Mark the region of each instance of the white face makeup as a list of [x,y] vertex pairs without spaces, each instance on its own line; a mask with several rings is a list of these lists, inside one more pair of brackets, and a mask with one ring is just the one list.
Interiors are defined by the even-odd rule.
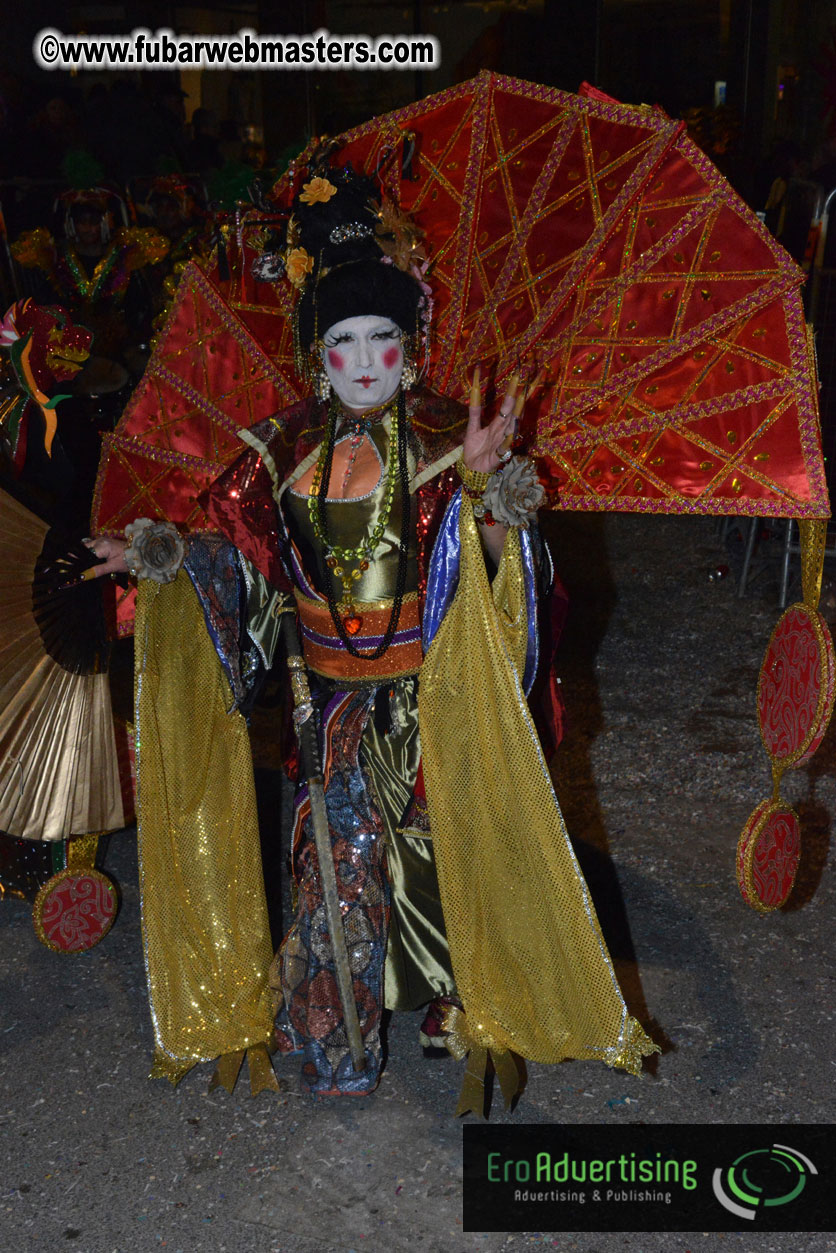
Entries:
[[397,392],[403,370],[403,356],[400,327],[389,319],[373,315],[364,315],[346,319],[331,326],[323,336],[323,365],[335,393],[347,408],[357,411],[369,409],[387,402]]

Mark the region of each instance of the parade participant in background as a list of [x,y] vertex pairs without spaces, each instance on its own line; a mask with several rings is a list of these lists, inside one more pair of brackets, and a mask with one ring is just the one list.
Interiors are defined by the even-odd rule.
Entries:
[[72,464],[74,484],[72,513],[81,526],[86,528],[103,433],[114,428],[147,361],[152,315],[151,291],[147,278],[150,268],[167,254],[168,242],[154,229],[116,226],[117,216],[124,208],[120,198],[106,186],[70,188],[59,196],[55,207],[60,211],[63,236],[58,242],[44,227],[25,233],[11,246],[15,258],[25,271],[38,300],[59,300],[75,321],[94,333],[90,358],[69,389],[70,395],[62,405],[62,444]]
[[[92,880],[67,882],[79,867],[69,843],[77,836],[92,857],[82,874],[92,869],[96,837],[88,833],[125,825],[125,810],[117,799],[118,787],[106,668],[108,657],[101,589],[79,584],[78,574],[87,566],[87,554],[77,541],[88,525],[90,500],[78,502],[76,468],[65,447],[63,414],[59,405],[87,359],[92,335],[58,306],[39,306],[30,297],[13,303],[0,323],[0,559],[3,609],[0,621],[0,893],[35,900],[35,932],[50,947],[77,952],[95,932],[102,898]],[[56,873],[54,898],[45,886]],[[111,896],[111,922],[117,899]]]
[[196,188],[189,180],[178,174],[167,174],[154,178],[147,200],[155,228],[169,244],[167,255],[152,271],[154,314],[153,324],[156,332],[165,320],[184,269],[192,258],[205,256],[211,249],[211,220],[199,203]]
[[[297,794],[294,852],[299,907],[280,955],[282,1005],[275,1034],[281,1051],[304,1051],[303,1079],[314,1095],[357,1093],[374,1089],[382,1067],[379,1028],[383,1007],[412,1009],[446,997],[441,1027],[452,1053],[471,1056],[463,1108],[477,1108],[489,1056],[509,1101],[522,1084],[515,1056],[547,1061],[584,1056],[639,1072],[642,1055],[656,1050],[624,1005],[587,890],[570,847],[525,700],[538,663],[538,597],[550,570],[533,525],[542,494],[530,463],[508,452],[515,425],[514,387],[484,427],[477,384],[469,411],[418,383],[430,323],[430,292],[418,269],[415,229],[350,169],[318,164],[296,200],[284,247],[285,276],[300,292],[294,317],[299,367],[312,377],[317,395],[240,433],[250,448],[212,488],[203,504],[221,536],[182,538],[144,520],[129,528],[130,546],[100,537],[89,542],[105,573],[127,568],[141,577],[137,622],[140,840],[166,850],[154,869],[143,853],[145,944],[157,1045],[157,1072],[176,1080],[195,1061],[224,1051],[215,1023],[235,1018],[246,986],[255,1010],[229,1051],[263,1041],[264,1002],[256,968],[263,952],[263,925],[254,909],[253,854],[230,854],[230,833],[241,831],[246,770],[220,765],[221,737],[240,750],[241,722],[212,720],[212,744],[206,741],[208,667],[223,675],[219,707],[244,706],[258,666],[269,660],[278,634],[277,599],[295,596],[319,724],[330,835],[365,1056],[365,1069],[354,1069],[337,986],[305,787]],[[193,635],[201,606],[212,638],[198,660]],[[495,765],[498,755],[514,763],[513,791]],[[188,870],[188,910],[177,902],[177,879]],[[200,877],[205,923],[193,927]],[[230,992],[220,989],[230,962],[236,971]],[[436,1002],[425,1025],[440,1023]]]
[[63,239],[56,241],[50,231],[42,227],[23,233],[11,247],[16,261],[28,274],[34,297],[42,302],[57,300],[94,333],[94,354],[116,361],[128,347],[148,340],[151,316],[150,293],[141,275],[144,268],[162,261],[168,250],[168,243],[156,230],[115,225],[119,198],[105,186],[68,189],[57,198],[56,207],[62,214]]

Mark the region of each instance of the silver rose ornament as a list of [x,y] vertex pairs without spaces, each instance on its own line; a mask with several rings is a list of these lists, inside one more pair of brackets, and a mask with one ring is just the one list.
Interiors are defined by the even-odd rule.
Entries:
[[146,578],[166,585],[174,580],[185,558],[186,546],[177,529],[169,522],[153,522],[147,518],[140,518],[127,526],[125,532],[129,545],[124,555],[129,572],[139,578]]
[[482,498],[485,509],[489,510],[496,522],[511,527],[526,527],[536,518],[537,512],[545,497],[545,491],[538,478],[534,463],[528,458],[514,456],[502,467],[494,473],[489,481]]

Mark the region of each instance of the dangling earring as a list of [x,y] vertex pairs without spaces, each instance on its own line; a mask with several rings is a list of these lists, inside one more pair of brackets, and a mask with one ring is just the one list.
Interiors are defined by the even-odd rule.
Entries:
[[317,343],[316,350],[319,361],[318,367],[313,374],[312,383],[317,398],[321,401],[328,401],[332,395],[331,383],[326,371],[322,358],[323,352],[323,344]]
[[321,401],[326,401],[330,399],[332,392],[330,380],[323,366],[320,367],[313,376],[313,385],[316,396]]
[[418,373],[412,346],[409,340],[405,339],[403,345],[403,363],[401,379],[401,385],[404,391],[408,391],[415,387],[418,377]]
[[405,356],[404,359],[401,381],[402,386],[405,391],[409,391],[416,385],[417,379],[417,370],[414,360],[410,357]]

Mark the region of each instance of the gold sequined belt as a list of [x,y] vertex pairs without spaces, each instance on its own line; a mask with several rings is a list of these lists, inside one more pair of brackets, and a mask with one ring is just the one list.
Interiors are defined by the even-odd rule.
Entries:
[[[327,605],[307,598],[297,591],[296,596],[301,623],[303,649],[306,661],[311,670],[326,677],[341,680],[385,680],[418,672],[423,660],[419,605],[416,594],[404,598],[397,631],[384,655],[372,660],[352,656],[337,633]],[[361,622],[361,628],[351,641],[355,648],[372,652],[379,646],[388,625],[391,614],[391,602],[376,601],[373,605],[356,602],[355,611]]]

